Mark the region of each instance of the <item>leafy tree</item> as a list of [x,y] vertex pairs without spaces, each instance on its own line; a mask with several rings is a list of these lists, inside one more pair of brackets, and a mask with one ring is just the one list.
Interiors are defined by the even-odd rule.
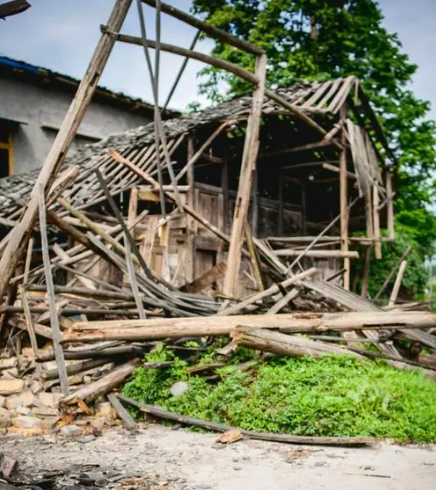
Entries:
[[[267,83],[270,87],[285,86],[302,79],[319,80],[351,75],[358,77],[378,114],[390,145],[399,163],[397,179],[396,211],[398,222],[410,228],[410,232],[421,248],[422,255],[429,253],[436,238],[436,218],[429,209],[434,197],[435,186],[432,174],[435,162],[435,122],[426,119],[430,103],[417,99],[410,89],[410,83],[417,68],[402,51],[398,36],[387,32],[382,25],[383,15],[376,0],[193,0],[194,13],[201,14],[212,24],[231,33],[239,38],[251,41],[265,49],[268,59]],[[206,77],[199,90],[214,101],[244,93],[249,89],[246,83],[231,75],[208,67],[201,73]],[[253,70],[255,61],[252,56],[217,42],[213,50],[214,55]],[[228,88],[226,95],[222,93],[223,81]]]

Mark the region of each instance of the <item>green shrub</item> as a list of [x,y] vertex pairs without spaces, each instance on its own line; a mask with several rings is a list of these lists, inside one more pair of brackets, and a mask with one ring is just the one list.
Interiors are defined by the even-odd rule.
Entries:
[[[138,368],[133,379],[124,388],[124,394],[139,401],[157,404],[176,412],[251,430],[317,436],[371,436],[383,438],[392,438],[400,442],[409,441],[427,443],[436,441],[436,384],[416,371],[398,371],[384,364],[362,361],[349,357],[330,356],[317,361],[309,358],[295,359],[276,357],[258,363],[253,372],[243,372],[230,366],[219,370],[220,380],[217,384],[211,384],[199,376],[189,376],[184,363],[178,360],[172,369],[152,370]],[[173,383],[180,380],[189,380],[190,390],[180,397],[172,397],[168,390]]]

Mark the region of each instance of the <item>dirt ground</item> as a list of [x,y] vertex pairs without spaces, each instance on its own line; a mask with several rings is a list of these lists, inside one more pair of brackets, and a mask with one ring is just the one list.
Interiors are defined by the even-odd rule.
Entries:
[[0,451],[18,459],[22,471],[66,469],[72,465],[98,465],[129,476],[151,475],[172,490],[286,490],[297,489],[354,490],[436,490],[436,446],[424,447],[406,447],[384,444],[372,448],[352,449],[300,446],[245,440],[226,446],[216,443],[217,434],[205,434],[151,424],[130,432],[121,428],[112,428],[99,437],[91,435],[67,439],[52,435],[36,438],[0,437]]

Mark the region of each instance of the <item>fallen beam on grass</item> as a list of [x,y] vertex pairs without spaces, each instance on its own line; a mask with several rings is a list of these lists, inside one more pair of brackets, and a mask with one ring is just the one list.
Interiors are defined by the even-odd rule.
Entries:
[[313,333],[329,331],[340,331],[363,330],[432,328],[436,327],[436,314],[428,312],[394,312],[353,312],[331,313],[301,313],[270,315],[247,315],[199,317],[163,319],[98,321],[90,322],[77,322],[71,330],[63,333],[62,342],[90,342],[106,340],[124,340],[133,341],[188,337],[229,335],[234,328],[241,325],[254,328],[264,328],[275,329],[285,333]]
[[275,354],[298,358],[308,356],[318,359],[318,358],[329,355],[349,355],[353,357],[362,358],[362,356],[352,351],[342,347],[293,335],[289,335],[265,329],[250,328],[243,326],[235,328],[230,335],[237,345],[265,352],[270,352]]
[[185,425],[205,428],[217,432],[226,432],[232,430],[237,430],[249,438],[254,439],[277,442],[292,444],[299,444],[333,446],[357,447],[375,444],[378,440],[368,437],[326,437],[304,436],[298,436],[287,434],[280,434],[264,432],[258,432],[241,429],[215,422],[207,421],[193,417],[182,415],[174,412],[168,411],[156,405],[147,405],[121,395],[117,396],[122,402],[127,403],[138,408],[143,412],[162,419],[169,420]]

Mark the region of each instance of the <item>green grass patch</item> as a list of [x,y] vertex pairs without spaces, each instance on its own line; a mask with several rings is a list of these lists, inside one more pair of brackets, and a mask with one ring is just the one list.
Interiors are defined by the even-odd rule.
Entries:
[[[127,396],[148,404],[156,404],[179,413],[251,430],[314,436],[371,436],[381,438],[392,438],[399,442],[410,441],[424,443],[436,442],[436,384],[416,371],[398,371],[380,362],[367,362],[348,357],[330,356],[317,361],[310,358],[298,359],[275,357],[259,361],[256,367],[248,372],[242,372],[231,366],[218,370],[220,381],[212,384],[199,376],[190,376],[187,372],[187,364],[161,346],[146,358],[150,360],[176,360],[172,368],[153,370],[138,368],[133,379],[124,386],[123,393]],[[168,392],[173,383],[184,379],[190,383],[190,390],[180,397],[174,397]],[[241,351],[233,362],[245,361],[251,354]],[[209,355],[204,361],[210,362],[214,356]]]

